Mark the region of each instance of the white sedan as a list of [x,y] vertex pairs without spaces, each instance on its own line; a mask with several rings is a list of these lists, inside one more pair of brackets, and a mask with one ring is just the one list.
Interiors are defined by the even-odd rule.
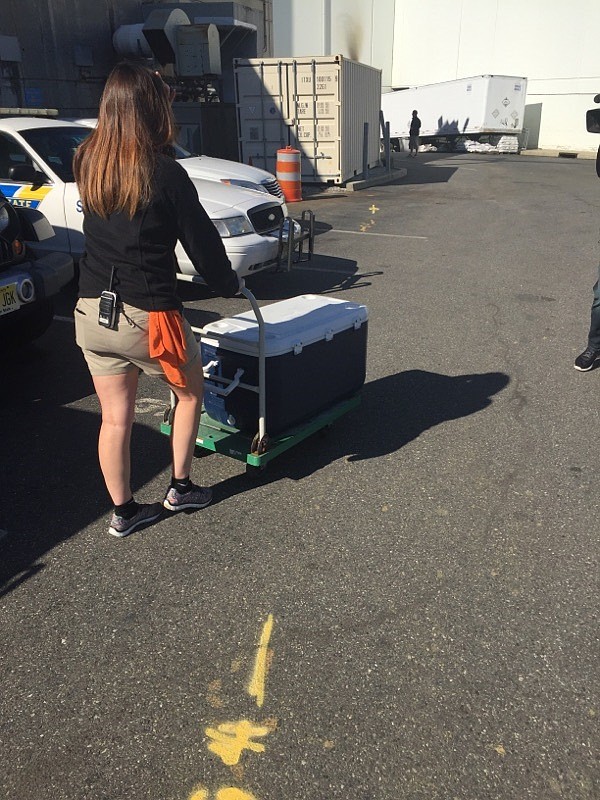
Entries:
[[[254,190],[273,195],[284,205],[284,211],[287,215],[284,194],[275,176],[265,170],[249,165],[225,159],[191,153],[177,143],[174,148],[177,160],[186,170],[190,176],[220,182],[226,184]],[[69,119],[70,122],[93,128],[98,124],[96,118]]]
[[[72,158],[76,148],[89,133],[89,127],[70,122],[32,117],[8,117],[0,120],[0,189],[13,205],[38,208],[48,219],[57,234],[53,239],[43,243],[44,249],[70,253],[76,261],[84,250],[82,206],[72,171]],[[268,193],[198,177],[196,159],[187,157],[182,163],[188,170],[201,202],[220,234],[233,267],[242,277],[275,265],[280,254],[279,231],[286,214],[285,205],[281,199]],[[201,280],[179,243],[176,250],[181,280]]]

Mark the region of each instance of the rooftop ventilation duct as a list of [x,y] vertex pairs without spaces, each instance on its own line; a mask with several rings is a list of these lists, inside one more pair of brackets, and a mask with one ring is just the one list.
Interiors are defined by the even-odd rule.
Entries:
[[193,25],[180,27],[177,32],[177,74],[181,77],[198,77],[206,75],[221,75],[220,37],[217,27],[212,24],[207,25]]
[[155,57],[162,66],[169,64],[175,64],[177,60],[177,29],[181,26],[190,25],[190,20],[182,9],[174,9],[172,10],[155,10],[148,17],[143,27],[143,33]]
[[147,40],[143,33],[144,23],[121,25],[114,33],[112,41],[115,51],[122,57],[134,57],[153,58],[153,53]]

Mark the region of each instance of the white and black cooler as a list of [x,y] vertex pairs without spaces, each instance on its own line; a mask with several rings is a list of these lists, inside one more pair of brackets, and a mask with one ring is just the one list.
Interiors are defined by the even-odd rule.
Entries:
[[[266,424],[269,434],[277,434],[303,422],[357,393],[365,382],[368,318],[368,307],[353,302],[315,295],[303,295],[264,306],[260,310],[264,325]],[[201,337],[201,352],[205,373],[205,412],[221,425],[249,433],[257,432],[259,409],[258,392],[251,389],[259,384],[259,325],[254,311],[249,311],[211,323],[203,329]],[[235,385],[225,397],[222,391],[224,384]]]

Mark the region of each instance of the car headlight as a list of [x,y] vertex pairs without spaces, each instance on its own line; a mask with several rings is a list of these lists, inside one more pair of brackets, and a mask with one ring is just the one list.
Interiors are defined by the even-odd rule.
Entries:
[[240,179],[221,179],[222,183],[261,192],[268,193],[268,189],[261,184],[256,183]]
[[247,218],[243,216],[232,217],[212,220],[219,233],[222,238],[229,238],[254,232],[252,226]]

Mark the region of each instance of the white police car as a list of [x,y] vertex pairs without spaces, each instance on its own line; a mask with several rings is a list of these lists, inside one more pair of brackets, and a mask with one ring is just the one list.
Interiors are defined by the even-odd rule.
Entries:
[[[0,118],[0,189],[13,205],[37,208],[47,217],[57,235],[43,244],[44,249],[70,253],[76,261],[84,249],[82,206],[72,170],[72,157],[76,149],[89,133],[89,126],[53,119],[23,116]],[[286,215],[285,202],[278,196],[233,184],[198,177],[198,158],[184,158],[182,165],[187,168],[202,204],[221,236],[233,268],[242,277],[275,265],[279,255],[279,228]],[[178,244],[176,252],[181,278],[185,280],[200,280],[182,247]]]
[[[278,198],[285,208],[283,212],[287,214],[284,195],[279,183],[274,175],[266,171],[256,167],[229,160],[203,155],[192,154],[177,143],[174,148],[177,160],[186,170],[190,176],[213,181],[270,194]],[[68,121],[93,128],[97,125],[97,118],[73,118]]]

